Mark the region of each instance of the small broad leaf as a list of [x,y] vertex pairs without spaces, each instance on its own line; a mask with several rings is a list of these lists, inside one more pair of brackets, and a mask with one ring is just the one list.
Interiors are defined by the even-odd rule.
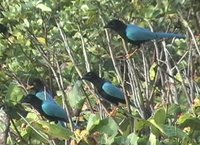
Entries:
[[139,132],[149,126],[150,124],[147,120],[143,119],[135,119],[135,130]]
[[57,138],[63,140],[61,139],[66,139],[71,138],[73,134],[70,130],[65,128],[60,125],[56,124],[51,124],[45,121],[36,121],[38,122],[33,122],[33,124],[32,125],[37,129],[44,132],[53,138]]
[[191,115],[187,113],[188,114],[181,115],[178,120],[177,123],[182,128],[189,127],[193,129],[194,130],[200,130],[200,119],[192,116]]
[[81,109],[85,101],[85,98],[81,87],[82,81],[78,80],[77,80],[74,85],[72,89],[69,93],[68,98],[70,105],[73,109],[74,110],[76,110]]
[[[63,127],[59,124],[51,124],[45,121],[41,120],[41,118],[37,113],[33,112],[30,113],[29,112],[26,118],[27,121],[34,127],[38,130],[39,130],[47,134],[53,138],[57,138],[62,140],[63,139],[67,139],[71,137],[72,137],[72,132],[68,129]],[[29,110],[31,109],[27,107],[27,110],[33,111],[35,110]]]
[[117,145],[124,145],[128,144],[127,141],[127,137],[125,136],[116,136],[115,139],[114,143]]
[[175,77],[178,81],[183,82],[183,78],[179,72],[178,72]]
[[94,127],[100,123],[100,116],[96,114],[91,114],[87,124],[86,130],[89,131],[91,131]]
[[174,126],[165,125],[162,125],[161,129],[162,128],[164,133],[169,137],[178,137],[182,139],[183,138],[187,137],[186,133],[185,133],[180,129]]
[[151,80],[155,80],[156,79],[157,71],[157,64],[155,63],[153,63],[150,69],[150,78]]
[[118,132],[119,127],[116,123],[112,118],[106,118],[102,120],[101,120],[98,125],[95,126],[92,131],[93,132],[97,131],[98,132],[106,134],[109,136],[116,136]]
[[6,96],[6,101],[10,104],[16,105],[23,97],[25,95],[25,91],[20,87],[16,84],[12,83],[11,83],[8,88]]
[[186,113],[182,115],[181,115],[178,120],[177,122],[179,125],[185,122],[186,120],[191,119],[193,118],[191,114],[187,113]]
[[42,45],[46,45],[46,41],[44,37],[37,37],[38,43],[39,41]]
[[154,119],[157,124],[164,124],[166,119],[166,113],[164,109],[162,108],[160,109],[155,112]]
[[115,137],[118,133],[119,126],[116,123],[112,118],[106,118],[102,120],[90,131],[90,132],[94,134],[98,134],[97,138],[96,138],[99,143],[102,144],[112,144],[114,141]]
[[52,11],[51,8],[50,8],[45,5],[41,3],[40,3],[36,5],[36,8],[38,8],[42,10],[42,11],[51,12]]
[[168,137],[178,137],[182,139],[183,138],[187,137],[187,135],[180,129],[174,126],[165,125],[161,124],[157,124],[154,119],[151,119],[150,121],[154,127],[156,127],[160,132]]
[[29,21],[27,21],[29,20],[25,18],[24,21],[24,25],[27,27],[31,26],[30,25]]
[[174,104],[170,104],[170,105],[167,111],[167,115],[171,116],[173,119],[175,115],[176,116],[180,114],[181,113],[181,109],[180,105]]
[[132,134],[129,134],[127,138],[128,142],[129,145],[137,145],[138,143],[137,142],[139,138],[135,133],[130,133]]

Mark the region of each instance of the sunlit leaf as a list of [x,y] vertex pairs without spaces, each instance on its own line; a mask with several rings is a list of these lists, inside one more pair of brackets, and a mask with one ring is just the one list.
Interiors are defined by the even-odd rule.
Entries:
[[29,21],[26,19],[24,19],[24,25],[27,27],[31,26],[30,25]]
[[189,127],[193,129],[194,130],[200,130],[200,119],[192,116],[191,114],[187,113],[182,115],[181,115],[177,121],[177,124],[182,128]]
[[86,130],[91,131],[94,127],[100,123],[100,119],[99,115],[91,114],[87,124]]
[[183,82],[183,79],[180,73],[177,73],[175,77],[178,81]]
[[191,114],[187,113],[183,114],[182,114],[177,121],[178,124],[182,124],[183,123],[188,119],[189,119],[193,118]]
[[90,132],[95,134],[99,134],[97,138],[98,142],[100,142],[102,144],[112,144],[114,141],[114,139],[118,132],[119,127],[118,126],[115,121],[111,118],[106,118],[102,120],[95,126],[93,128]]
[[41,3],[40,3],[36,5],[36,8],[38,8],[42,10],[42,11],[51,12],[52,11],[51,8],[50,8],[47,6]]
[[157,64],[155,63],[154,62],[150,68],[150,78],[151,80],[155,80],[156,79],[157,71]]
[[46,41],[45,38],[41,37],[37,37],[38,43],[39,41],[42,45],[46,45]]
[[71,137],[72,137],[73,133],[68,129],[61,126],[62,125],[55,124],[51,124],[45,121],[40,121],[36,122],[38,123],[34,122],[31,124],[37,129],[44,132],[53,138],[57,138],[62,140],[63,139],[67,139]]
[[129,134],[127,138],[128,142],[129,145],[137,145],[138,143],[137,142],[139,138],[135,133],[130,133],[132,134]]
[[153,117],[157,124],[164,124],[166,120],[166,111],[162,108],[160,109],[159,109],[155,112],[154,117]]
[[7,102],[12,104],[14,105],[18,103],[23,97],[25,95],[25,91],[20,87],[18,87],[20,86],[14,83],[10,83],[9,87],[8,88],[6,96],[6,100]]
[[138,119],[136,120],[135,121],[135,129],[136,131],[140,131],[149,126],[150,125],[148,121],[143,119]]
[[81,85],[82,85],[82,81],[78,80],[77,80],[74,85],[72,89],[69,93],[68,98],[70,105],[73,109],[73,110],[77,110],[81,109],[83,105],[85,100],[85,95],[84,97],[83,91]]
[[160,132],[168,137],[175,137],[184,138],[188,136],[182,131],[182,130],[175,126],[157,124],[155,121],[156,120],[151,119],[150,121]]
[[116,123],[112,118],[106,118],[102,120],[92,129],[92,132],[97,131],[101,133],[104,133],[108,135],[109,136],[113,136],[117,135],[119,127]]

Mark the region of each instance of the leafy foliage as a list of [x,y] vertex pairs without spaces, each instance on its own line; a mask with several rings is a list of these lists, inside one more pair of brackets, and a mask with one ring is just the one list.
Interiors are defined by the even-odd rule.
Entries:
[[[3,0],[0,5],[0,23],[8,27],[11,36],[6,36],[0,29],[0,105],[10,118],[9,135],[5,144],[65,144],[99,144],[139,145],[148,144],[152,145],[167,144],[200,144],[199,111],[200,103],[199,99],[200,71],[200,50],[199,46],[200,40],[199,36],[200,26],[200,2],[196,0],[164,0],[160,1],[152,0],[134,0],[130,1],[120,0],[113,1],[107,0],[92,1],[88,0],[48,0],[44,1],[32,0]],[[27,94],[26,83],[30,77],[41,77],[51,89],[57,91],[56,100],[66,108],[72,121],[64,128],[57,124],[47,122],[34,111],[21,103],[21,99]],[[146,43],[131,57],[126,59],[127,54],[132,52],[135,48],[130,44],[125,45],[120,37],[114,33],[103,28],[106,23],[113,18],[118,18],[128,23],[134,23],[154,31],[162,31],[186,34],[187,40],[164,40]],[[120,84],[131,103],[120,107],[116,113],[109,114],[110,106],[104,102],[100,102],[90,85],[76,80],[89,70],[94,70],[102,76],[116,84]],[[4,130],[5,126],[1,122],[0,130]]]

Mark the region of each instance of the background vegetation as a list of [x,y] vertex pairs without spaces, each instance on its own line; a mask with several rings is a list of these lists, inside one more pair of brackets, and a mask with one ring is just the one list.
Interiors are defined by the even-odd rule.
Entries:
[[[9,144],[77,144],[81,145],[85,144],[128,145],[147,145],[177,145],[200,144],[200,99],[200,58],[199,38],[200,24],[200,0],[134,0],[130,1],[124,0],[54,0],[31,0],[3,0],[0,5],[0,22],[8,27],[12,36],[2,34],[0,41],[0,92],[1,120],[0,124],[1,142]],[[72,121],[66,129],[56,124],[45,121],[32,108],[21,105],[20,101],[26,94],[25,84],[30,77],[41,77],[50,88],[55,90],[57,95],[56,99],[69,111],[69,117]],[[132,57],[125,59],[126,55],[134,50],[134,46],[125,44],[121,38],[114,33],[103,28],[106,22],[114,18],[118,18],[128,23],[133,23],[152,30],[157,31],[180,33],[187,36],[187,40],[162,40],[158,42],[151,42],[144,44]],[[108,104],[99,102],[90,84],[82,83],[76,80],[89,70],[94,70],[102,76],[117,85],[121,85],[131,103],[120,106],[116,115],[108,115],[110,110]],[[73,125],[75,121],[81,128],[75,130]],[[29,112],[27,116],[24,108]]]

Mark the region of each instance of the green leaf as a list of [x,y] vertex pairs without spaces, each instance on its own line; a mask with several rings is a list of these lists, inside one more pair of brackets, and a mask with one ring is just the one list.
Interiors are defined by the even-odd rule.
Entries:
[[178,81],[183,82],[183,78],[179,72],[178,72],[175,77]]
[[191,114],[187,113],[186,113],[182,115],[181,115],[177,121],[177,125],[178,123],[179,125],[183,123],[188,119],[189,119],[193,118]]
[[189,127],[194,130],[200,130],[200,119],[195,117],[191,116],[192,115],[187,113],[185,114],[180,116],[177,122],[181,128]]
[[153,117],[156,123],[159,124],[164,124],[166,120],[166,113],[164,109],[162,108],[158,110],[157,110],[154,115],[154,117]]
[[139,138],[136,134],[132,133],[127,136],[123,134],[123,136],[117,136],[113,139],[115,139],[113,145],[136,145],[139,143],[137,142]]
[[127,138],[128,142],[129,145],[137,145],[138,143],[137,142],[139,138],[135,133],[130,133],[132,134],[129,134]]
[[24,96],[25,95],[25,91],[20,87],[16,84],[14,83],[10,83],[10,84],[7,91],[6,98],[6,102],[8,102],[10,104],[16,105]]
[[182,131],[182,130],[175,126],[164,125],[162,124],[157,124],[154,119],[151,119],[150,121],[152,124],[153,125],[162,133],[168,137],[175,137],[184,138],[188,136]]
[[181,109],[180,105],[175,104],[171,104],[168,109],[167,114],[171,116],[173,118],[181,113]]
[[70,105],[73,109],[74,110],[80,110],[82,107],[85,101],[85,98],[82,90],[81,83],[82,85],[82,81],[78,80],[77,80],[74,85],[72,89],[69,93],[68,98]]
[[42,10],[42,11],[51,12],[52,11],[51,8],[50,8],[45,5],[41,3],[40,3],[36,5],[36,8],[38,8]]
[[112,118],[106,118],[102,120],[92,129],[92,132],[98,131],[98,132],[106,134],[109,136],[116,136],[118,132],[119,127],[116,123]]
[[102,120],[89,132],[91,132],[95,133],[96,132],[100,134],[100,136],[98,138],[98,142],[100,142],[100,144],[112,144],[114,141],[115,137],[118,133],[119,126],[116,123],[112,118],[106,118]]
[[150,125],[150,124],[147,120],[141,119],[135,119],[135,130],[138,132],[142,131],[144,129]]
[[66,139],[67,139],[71,138],[73,134],[69,129],[65,128],[58,124],[51,124],[45,121],[36,121],[38,122],[33,122],[32,124],[36,129],[44,132],[53,138],[57,138],[61,140]]
[[100,116],[96,114],[91,114],[87,124],[86,130],[89,131],[91,131],[94,127],[100,123]]
[[155,10],[155,7],[151,5],[149,5],[147,9],[146,7],[145,14],[145,18],[149,19],[152,18]]
[[115,139],[114,144],[119,145],[124,145],[128,144],[127,141],[127,137],[125,136],[116,136]]
[[182,130],[175,126],[163,125],[160,127],[162,129],[164,134],[165,134],[169,137],[179,137],[181,139],[187,137],[186,132],[185,134]]
[[29,21],[27,21],[29,20],[25,18],[24,21],[24,25],[27,27],[31,26],[30,25]]
[[150,68],[150,78],[151,80],[155,80],[156,79],[157,71],[157,64],[155,63],[153,63]]

